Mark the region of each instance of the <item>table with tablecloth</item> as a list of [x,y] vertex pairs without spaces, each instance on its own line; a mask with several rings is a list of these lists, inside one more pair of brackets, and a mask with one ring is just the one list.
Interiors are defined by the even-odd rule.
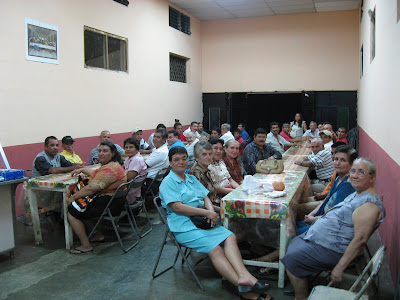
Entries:
[[[32,178],[27,181],[25,186],[28,198],[30,211],[28,215],[32,217],[33,228],[36,244],[41,244],[43,242],[40,225],[39,214],[56,208],[54,203],[38,208],[38,199],[42,196],[49,198],[54,198],[54,193],[50,194],[49,192],[57,192],[62,193],[62,209],[64,213],[65,239],[66,245],[66,249],[70,249],[73,244],[73,237],[71,228],[67,219],[68,206],[66,201],[70,195],[70,192],[77,183],[79,177],[71,177],[71,173],[61,173],[59,174],[53,174]],[[94,170],[100,167],[100,165],[93,165],[93,166],[86,167]]]
[[[278,198],[272,198],[263,194],[253,195],[248,195],[240,186],[221,199],[221,216],[225,227],[229,228],[229,219],[236,219],[235,221],[242,219],[262,219],[260,222],[264,228],[255,228],[260,239],[271,238],[271,233],[268,228],[268,223],[264,220],[272,220],[272,222],[279,222],[279,233],[276,234],[276,243],[271,245],[271,241],[269,241],[271,246],[279,247],[279,254],[281,258],[285,255],[288,243],[295,234],[295,216],[292,208],[297,204],[302,197],[307,197],[311,195],[309,179],[307,174],[308,168],[296,165],[294,161],[311,153],[311,151],[303,145],[296,147],[292,147],[285,152],[283,156],[285,170],[280,174],[256,174],[253,176],[264,182],[283,181],[285,185],[286,196]],[[279,268],[279,275],[278,286],[283,289],[284,283],[284,274],[285,270],[282,263],[270,263],[258,261],[244,260],[245,264],[249,265]]]

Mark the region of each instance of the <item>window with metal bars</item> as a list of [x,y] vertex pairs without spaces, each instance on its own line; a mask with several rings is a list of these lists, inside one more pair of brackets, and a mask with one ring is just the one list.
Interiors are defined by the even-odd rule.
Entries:
[[84,29],[84,37],[85,59],[85,67],[92,67],[127,72],[127,38],[124,38],[85,26]]
[[191,34],[190,27],[190,17],[189,17],[177,10],[171,7],[169,7],[169,26],[170,26],[189,35]]
[[173,81],[185,83],[187,82],[186,71],[186,67],[187,59],[183,57],[175,55],[171,53],[170,54],[170,81]]

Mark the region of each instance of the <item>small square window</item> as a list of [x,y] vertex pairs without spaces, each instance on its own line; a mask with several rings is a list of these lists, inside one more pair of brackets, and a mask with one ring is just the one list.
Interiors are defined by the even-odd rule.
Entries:
[[185,83],[187,82],[186,66],[188,59],[184,57],[180,56],[170,53],[170,81],[173,81]]
[[127,72],[127,39],[94,29],[85,26],[84,31],[85,62],[85,67],[92,67]]

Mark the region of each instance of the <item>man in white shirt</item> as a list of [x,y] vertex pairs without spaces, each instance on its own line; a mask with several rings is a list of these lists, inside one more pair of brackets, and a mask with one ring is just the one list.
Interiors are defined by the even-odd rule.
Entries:
[[[153,139],[154,134],[155,132],[151,134],[147,142],[147,143],[151,149],[154,148]],[[161,123],[157,125],[156,130],[159,129],[165,129],[166,131],[166,126],[163,124]]]
[[270,133],[267,134],[267,138],[266,143],[270,145],[273,148],[278,151],[282,154],[285,152],[284,148],[290,146],[294,146],[297,144],[286,141],[279,133],[280,130],[279,125],[277,122],[271,122],[270,125]]
[[[145,162],[147,166],[147,177],[143,185],[142,191],[145,192],[159,171],[169,166],[168,153],[168,147],[166,142],[168,135],[166,130],[161,128],[156,130],[153,137],[153,143],[155,147],[150,155]],[[155,181],[152,186],[153,192],[158,194],[158,189],[161,181]]]
[[235,139],[233,135],[230,131],[231,127],[231,125],[227,123],[225,123],[221,125],[221,135],[220,140],[221,138],[224,142],[224,146],[225,145],[227,141]]
[[317,123],[315,121],[311,121],[309,127],[310,127],[303,135],[303,137],[309,137],[314,138],[319,137],[319,131],[317,127]]
[[190,127],[183,132],[183,133],[187,138],[187,134],[190,133],[194,134],[196,138],[200,139],[201,136],[200,135],[198,131],[198,122],[194,121],[192,123],[191,121]]
[[319,134],[324,143],[324,149],[328,151],[329,153],[333,150],[331,148],[333,143],[332,134],[329,130],[324,130],[319,133]]

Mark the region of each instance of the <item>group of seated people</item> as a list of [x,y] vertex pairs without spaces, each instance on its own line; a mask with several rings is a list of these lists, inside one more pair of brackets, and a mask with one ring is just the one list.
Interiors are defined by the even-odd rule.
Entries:
[[[312,182],[313,196],[296,206],[299,234],[290,244],[287,253],[281,260],[286,267],[297,299],[306,299],[308,292],[307,277],[321,270],[333,269],[331,278],[335,282],[340,282],[346,267],[359,254],[372,232],[385,217],[384,207],[373,185],[376,177],[376,167],[371,160],[357,157],[357,152],[347,145],[346,129],[342,127],[335,134],[330,123],[320,124],[311,121],[308,129],[300,114],[296,114],[293,122],[283,124],[281,133],[278,122],[271,122],[269,134],[264,128],[256,128],[252,141],[242,122],[232,134],[230,124],[223,123],[220,129],[214,129],[209,134],[205,132],[201,123],[194,122],[183,132],[181,123],[176,122],[173,130],[167,131],[163,124],[159,124],[147,142],[142,138],[142,128],[135,128],[131,138],[126,139],[122,148],[110,142],[111,136],[108,130],[100,134],[100,144],[91,152],[89,162],[102,164],[97,170],[85,168],[73,150],[74,140],[69,136],[63,138],[62,143],[66,156],[58,154],[58,140],[54,137],[48,137],[45,142],[45,151],[37,156],[34,163],[34,176],[72,171],[72,175],[83,173],[89,176],[89,184],[67,200],[69,204],[79,198],[97,194],[96,200],[83,212],[79,212],[69,205],[68,219],[81,244],[70,253],[85,253],[93,250],[91,243],[105,239],[101,233],[95,235],[92,241],[88,240],[83,220],[99,216],[113,193],[120,184],[133,179],[138,175],[147,174],[145,185],[149,184],[159,171],[169,166],[172,171],[157,184],[162,202],[168,213],[168,225],[180,243],[199,252],[207,253],[218,272],[236,286],[243,299],[270,299],[265,293],[270,285],[259,281],[249,273],[243,264],[235,234],[219,225],[220,199],[239,186],[243,181],[244,175],[255,175],[257,161],[268,159],[281,159],[286,149],[303,141],[313,152],[294,163],[315,170],[316,177]],[[189,216],[206,216],[213,229],[207,230],[196,228]],[[115,203],[111,209],[116,212],[122,209],[122,200]],[[140,191],[134,191],[129,202],[140,196]],[[145,162],[141,154],[150,154]],[[66,157],[74,157],[75,162],[68,161]],[[124,164],[121,158],[121,154],[127,157]]]

